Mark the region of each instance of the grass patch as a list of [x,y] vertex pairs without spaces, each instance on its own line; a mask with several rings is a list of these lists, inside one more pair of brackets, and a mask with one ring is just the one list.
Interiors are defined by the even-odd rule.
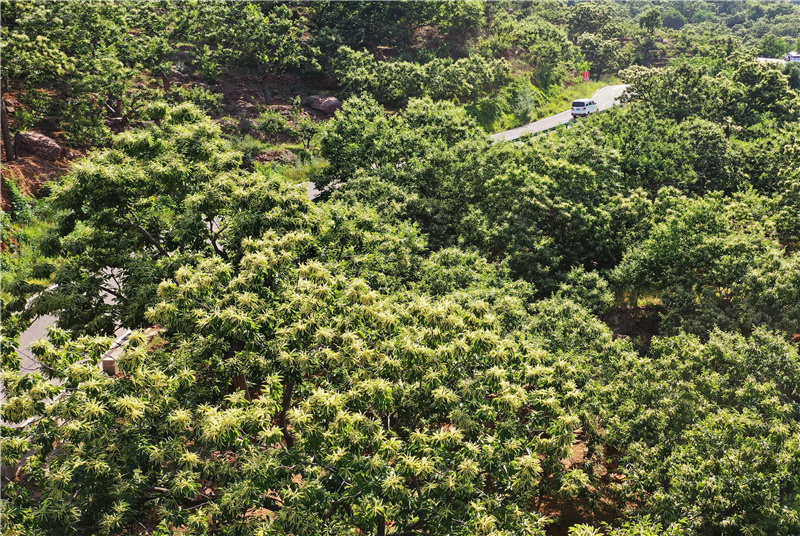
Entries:
[[318,178],[322,175],[328,166],[328,162],[324,158],[312,156],[302,160],[295,165],[287,167],[283,170],[283,174],[290,183],[299,184],[307,182],[316,182]]

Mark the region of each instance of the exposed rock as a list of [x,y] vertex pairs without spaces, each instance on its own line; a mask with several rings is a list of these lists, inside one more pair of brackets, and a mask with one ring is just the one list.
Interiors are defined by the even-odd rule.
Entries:
[[223,111],[232,116],[243,116],[247,117],[256,115],[257,111],[257,104],[245,98],[240,98],[232,102],[228,102],[222,106]]
[[251,119],[247,118],[246,116],[242,115],[238,122],[238,129],[240,133],[244,134],[248,134],[253,132],[255,128],[255,122]]
[[276,161],[289,164],[294,164],[296,161],[296,157],[290,150],[268,150],[263,152],[254,158],[253,161],[262,163]]
[[49,160],[56,160],[62,155],[63,149],[55,140],[37,132],[21,132],[16,135],[17,147],[22,149],[31,154]]
[[341,102],[337,97],[318,95],[314,95],[310,97],[311,101],[311,108],[328,114],[332,114],[342,106]]
[[252,116],[256,114],[257,110],[257,105],[255,102],[244,99],[239,99],[235,105],[237,114],[241,115]]

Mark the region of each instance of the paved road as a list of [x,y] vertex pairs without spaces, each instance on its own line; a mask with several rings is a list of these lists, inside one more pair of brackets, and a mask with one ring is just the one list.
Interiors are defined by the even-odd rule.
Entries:
[[320,191],[316,189],[316,185],[312,182],[307,182],[309,183],[305,183],[307,190],[309,198],[312,200],[316,199],[320,194],[321,193]]
[[760,57],[759,57],[755,59],[762,63],[773,63],[783,65],[787,64],[788,62],[783,59],[772,58]]
[[[556,115],[513,129],[495,134],[491,136],[494,140],[501,141],[509,141],[517,139],[526,134],[540,132],[567,123],[572,120],[570,109]],[[593,96],[598,105],[599,110],[605,110],[617,104],[619,98],[628,86],[624,84],[607,86],[598,90]]]
[[[48,338],[47,329],[56,323],[58,317],[50,315],[44,315],[36,318],[32,323],[27,330],[20,334],[19,344],[17,351],[21,361],[21,373],[34,372],[40,369],[42,365],[34,357],[31,351],[31,345],[35,340]],[[118,328],[113,336],[118,337],[127,332],[124,328]],[[112,299],[110,295],[105,295],[106,303],[111,303]],[[2,387],[0,385],[0,399],[3,399]],[[53,286],[44,291],[45,292],[52,290]]]
[[30,346],[33,341],[47,337],[47,328],[55,323],[57,319],[55,316],[45,315],[37,318],[26,331],[20,335],[20,343],[18,349],[18,354],[21,359],[22,372],[35,372],[42,366],[39,362],[35,360],[30,350]]

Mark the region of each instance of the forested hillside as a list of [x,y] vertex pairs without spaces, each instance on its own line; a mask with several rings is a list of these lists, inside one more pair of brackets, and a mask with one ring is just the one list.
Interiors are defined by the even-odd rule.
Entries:
[[[120,534],[515,536],[794,535],[800,533],[800,65],[756,61],[800,48],[800,4],[793,2],[49,2],[2,1],[3,182],[2,245],[2,528],[7,535]],[[605,84],[629,83],[620,106],[519,141],[495,143],[489,134],[554,114]],[[20,338],[34,319],[53,315],[48,337],[32,344],[38,370],[23,366]],[[100,366],[118,328],[133,330],[108,375]]]

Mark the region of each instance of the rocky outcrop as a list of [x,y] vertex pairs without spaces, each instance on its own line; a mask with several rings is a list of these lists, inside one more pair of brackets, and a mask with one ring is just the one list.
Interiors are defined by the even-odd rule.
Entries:
[[36,132],[21,132],[16,135],[16,145],[18,150],[21,149],[29,154],[53,161],[57,160],[63,154],[63,148],[54,140],[43,134]]
[[328,114],[332,114],[342,106],[341,102],[337,97],[318,95],[314,95],[310,97],[311,101],[311,108]]

